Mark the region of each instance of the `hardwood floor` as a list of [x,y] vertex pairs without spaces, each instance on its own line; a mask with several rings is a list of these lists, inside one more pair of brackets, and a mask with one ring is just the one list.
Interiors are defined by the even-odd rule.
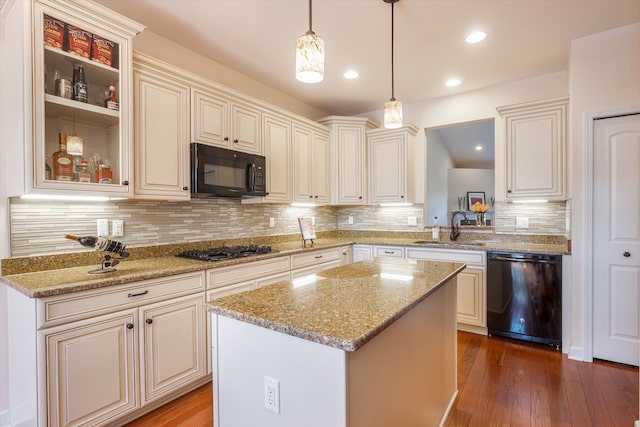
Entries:
[[[586,363],[569,360],[564,354],[542,346],[518,341],[458,332],[458,373],[459,395],[444,427],[532,426],[567,427],[631,427],[638,418],[639,378],[637,368],[601,361]],[[212,384],[207,384],[127,425],[131,427],[212,426]]]

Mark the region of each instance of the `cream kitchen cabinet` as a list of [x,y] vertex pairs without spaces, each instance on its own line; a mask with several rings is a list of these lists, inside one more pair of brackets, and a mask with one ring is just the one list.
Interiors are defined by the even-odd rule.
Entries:
[[341,248],[341,252],[342,256],[341,261],[341,266],[346,265],[352,263],[353,254],[352,247],[350,246],[346,246]]
[[568,97],[557,98],[502,107],[497,109],[503,118],[504,123],[506,158],[505,200],[530,199],[567,200],[567,119]]
[[329,131],[319,126],[315,128],[305,124],[293,122],[293,201],[301,203],[324,204],[330,204],[330,183],[329,176],[330,170],[329,147]]
[[364,260],[371,259],[374,257],[373,252],[373,245],[363,244],[354,244],[352,250],[353,248],[353,262],[363,261]]
[[177,201],[190,199],[190,169],[189,146],[190,142],[189,113],[189,85],[175,74],[172,67],[137,52],[134,56],[134,115],[135,141],[134,154],[135,174],[134,197],[139,198],[163,199]]
[[327,269],[340,266],[343,261],[343,248],[339,247],[330,248],[299,253],[291,255],[291,280],[301,279]]
[[486,312],[486,253],[482,251],[471,251],[406,247],[406,258],[436,261],[458,262],[468,265],[457,277],[457,313],[458,329],[487,335]]
[[293,190],[293,175],[291,166],[292,156],[292,129],[291,121],[285,117],[275,113],[265,111],[262,116],[264,151],[266,162],[267,195],[263,197],[257,197],[243,198],[241,203],[281,203],[286,204],[291,203]]
[[191,132],[192,142],[197,142],[249,153],[262,154],[263,150],[262,144],[261,121],[262,110],[250,103],[236,99],[224,93],[217,91],[212,88],[193,88],[192,93],[192,109]]
[[[8,196],[37,195],[57,195],[127,197],[134,191],[130,185],[132,128],[131,124],[132,96],[131,44],[133,36],[143,30],[143,26],[90,1],[79,3],[55,0],[11,1],[3,5],[0,28],[5,73],[0,81],[3,105],[0,109],[8,114],[3,126],[4,140],[12,142],[0,148],[3,157],[12,159],[6,164],[7,192]],[[44,43],[45,20],[48,16],[60,23],[58,33],[63,33],[61,25],[68,24],[113,43],[112,61],[97,62],[90,56],[75,55],[69,50]],[[112,175],[111,182],[97,183],[93,173],[93,182],[82,182],[55,180],[52,155],[59,150],[59,133],[66,133],[68,137],[67,147],[70,154],[74,152],[79,165],[80,156],[88,160],[91,170],[98,167],[98,156],[103,165],[109,159]],[[80,102],[55,90],[56,73],[61,78],[71,81],[75,67],[83,67],[88,86],[86,102]],[[114,82],[119,102],[119,110],[105,108],[105,90]],[[48,175],[48,168],[52,168],[52,175]]]
[[143,406],[153,407],[158,406],[209,380],[207,375],[204,302],[205,276],[203,272],[194,272],[126,284],[35,299],[27,297],[11,288],[7,288],[9,315],[9,356],[13,361],[12,369],[19,374],[9,384],[9,392],[14,398],[10,411],[13,423],[38,426],[108,425],[135,417]]
[[367,130],[375,128],[377,124],[365,118],[357,117],[349,117],[331,116],[319,121],[329,127],[331,133],[330,140],[331,170],[331,205],[366,205],[368,200],[367,193],[367,165],[366,134]]
[[411,203],[421,200],[415,193],[415,147],[414,137],[417,132],[417,128],[411,125],[392,130],[384,129],[375,129],[367,131],[369,158],[368,164],[369,168],[369,204],[394,203]]

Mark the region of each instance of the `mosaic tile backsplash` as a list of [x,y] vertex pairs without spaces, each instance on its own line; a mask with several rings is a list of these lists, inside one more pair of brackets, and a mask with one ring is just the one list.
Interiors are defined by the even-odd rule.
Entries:
[[[116,238],[131,247],[138,247],[246,237],[283,235],[299,233],[297,217],[316,217],[316,231],[354,230],[414,232],[422,230],[424,222],[422,205],[406,207],[381,207],[377,206],[301,208],[284,205],[257,205],[243,204],[237,199],[216,198],[175,203],[143,201],[127,201],[96,203],[56,202],[40,202],[11,199],[11,239],[12,257],[19,257],[81,251],[79,244],[63,238],[64,234],[85,235],[95,235],[97,219],[124,219],[124,236]],[[538,205],[526,205],[495,203],[496,232],[531,234],[568,235],[569,203],[550,203]],[[529,229],[516,228],[516,217],[529,217]],[[275,218],[275,227],[269,227],[269,218]],[[416,220],[416,225],[409,225],[410,218]],[[353,217],[353,224],[349,224],[349,217]]]

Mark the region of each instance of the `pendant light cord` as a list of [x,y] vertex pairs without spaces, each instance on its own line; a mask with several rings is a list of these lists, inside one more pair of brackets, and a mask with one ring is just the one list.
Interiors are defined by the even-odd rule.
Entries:
[[312,34],[313,33],[312,28],[312,0],[309,0],[309,29],[308,34]]
[[392,95],[391,100],[393,101],[395,100],[394,91],[394,5],[395,1],[393,0],[391,2],[391,72],[392,80],[391,78]]

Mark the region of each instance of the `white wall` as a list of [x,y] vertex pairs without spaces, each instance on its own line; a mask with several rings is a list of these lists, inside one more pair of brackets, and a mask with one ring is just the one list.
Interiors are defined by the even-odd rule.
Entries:
[[491,197],[494,196],[495,174],[493,169],[466,169],[458,168],[449,170],[448,189],[449,198],[447,204],[449,211],[457,210],[457,197],[461,196],[465,196],[465,204],[462,210],[468,212],[468,205],[466,200],[467,192],[485,192],[485,203],[490,204]]
[[640,111],[640,23],[631,25],[573,40],[571,47],[570,66],[570,155],[572,171],[570,171],[570,186],[573,196],[572,207],[572,277],[571,304],[572,318],[570,350],[569,356],[573,358],[590,360],[592,356],[592,338],[591,325],[594,320],[592,316],[592,286],[590,282],[590,268],[592,260],[589,254],[590,250],[591,222],[591,189],[588,177],[590,166],[587,157],[589,145],[589,115],[604,115],[608,112]]
[[447,199],[448,177],[448,170],[454,167],[452,159],[438,132],[428,132],[427,164],[425,174],[425,176],[430,176],[426,183],[425,208],[426,209],[425,220],[425,225],[431,225],[434,217],[437,217],[440,225],[448,225]]

